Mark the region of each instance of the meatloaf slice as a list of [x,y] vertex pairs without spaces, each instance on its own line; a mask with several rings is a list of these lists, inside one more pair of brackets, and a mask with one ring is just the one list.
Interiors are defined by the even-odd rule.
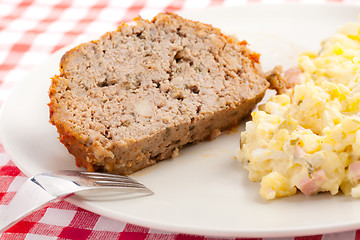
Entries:
[[261,100],[269,84],[258,68],[258,54],[251,52],[247,47],[245,41],[240,42],[232,37],[223,35],[220,30],[209,25],[185,19],[175,14],[160,13],[151,22],[140,18],[135,19],[133,23],[128,25],[124,24],[115,31],[106,33],[97,40],[82,44],[70,50],[62,57],[60,65],[60,74],[53,77],[49,92],[50,100],[50,120],[57,128],[60,140],[75,157],[77,166],[83,166],[90,171],[103,171],[127,175],[165,159],[177,155],[179,149],[184,145],[214,138],[221,132],[239,123],[242,118],[249,113],[257,102]]

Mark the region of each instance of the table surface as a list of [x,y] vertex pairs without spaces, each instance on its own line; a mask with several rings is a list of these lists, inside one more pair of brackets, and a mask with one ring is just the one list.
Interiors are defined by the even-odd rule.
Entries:
[[[345,4],[360,4],[360,1],[342,1],[336,0],[332,1],[320,0],[316,1],[294,0],[196,0],[137,0],[119,1],[97,0],[49,0],[1,0],[0,5],[0,107],[6,99],[14,85],[30,71],[57,50],[82,38],[88,38],[102,32],[106,29],[113,29],[122,22],[130,20],[139,15],[145,18],[150,18],[160,11],[177,11],[187,9],[197,9],[215,6],[229,6],[245,4],[278,3],[299,2],[324,3],[335,2]],[[59,201],[30,215],[8,230],[0,235],[0,239],[168,239],[236,239],[234,238],[217,238],[179,233],[161,231],[110,219],[75,206],[65,201]],[[6,206],[27,178],[14,164],[6,153],[0,142],[0,210]],[[347,232],[320,235],[282,238],[283,239],[339,239],[346,240],[360,239],[360,229]]]

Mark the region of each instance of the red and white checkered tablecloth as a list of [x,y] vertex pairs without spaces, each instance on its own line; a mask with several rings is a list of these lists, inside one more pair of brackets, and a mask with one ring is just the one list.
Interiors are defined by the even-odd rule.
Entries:
[[[87,39],[109,30],[113,30],[121,22],[130,20],[139,15],[148,18],[161,11],[175,11],[187,9],[205,8],[211,6],[227,6],[257,3],[275,3],[302,2],[313,3],[340,2],[346,4],[360,4],[360,0],[345,1],[337,0],[318,0],[314,1],[306,0],[171,0],[74,0],[0,0],[0,106],[4,102],[14,85],[20,80],[33,68],[39,64],[57,50],[71,43]],[[132,239],[178,239],[218,239],[209,237],[160,231],[110,219],[75,206],[65,201],[60,201],[51,205],[32,214],[5,232],[0,235],[0,239]],[[0,142],[0,209],[6,206],[27,178],[14,164],[6,153]],[[291,237],[285,239],[317,239],[332,239],[351,240],[360,239],[360,229],[348,232],[300,237]],[[220,238],[224,239],[236,239],[234,238]]]

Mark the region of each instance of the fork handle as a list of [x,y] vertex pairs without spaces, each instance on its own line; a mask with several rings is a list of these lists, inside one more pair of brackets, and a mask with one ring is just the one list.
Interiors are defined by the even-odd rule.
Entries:
[[22,186],[11,201],[8,206],[3,207],[5,208],[0,213],[0,232],[5,231],[16,223],[23,218],[42,207],[58,198],[51,195],[38,185],[31,181],[29,178]]

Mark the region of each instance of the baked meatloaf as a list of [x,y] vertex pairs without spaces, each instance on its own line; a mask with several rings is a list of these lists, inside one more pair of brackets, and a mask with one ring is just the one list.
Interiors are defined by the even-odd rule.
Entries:
[[50,100],[50,120],[57,128],[60,140],[75,157],[77,166],[82,166],[91,171],[103,171],[127,175],[160,161],[177,155],[179,149],[184,145],[214,138],[221,132],[235,125],[252,110],[255,104],[261,100],[269,84],[260,71],[258,65],[259,55],[249,50],[246,41],[239,41],[234,38],[222,34],[220,30],[209,25],[185,19],[175,14],[160,13],[152,21],[136,18],[132,24],[124,24],[115,31],[106,33],[97,40],[82,44],[70,50],[62,57],[60,65],[60,74],[53,77],[49,92]]

